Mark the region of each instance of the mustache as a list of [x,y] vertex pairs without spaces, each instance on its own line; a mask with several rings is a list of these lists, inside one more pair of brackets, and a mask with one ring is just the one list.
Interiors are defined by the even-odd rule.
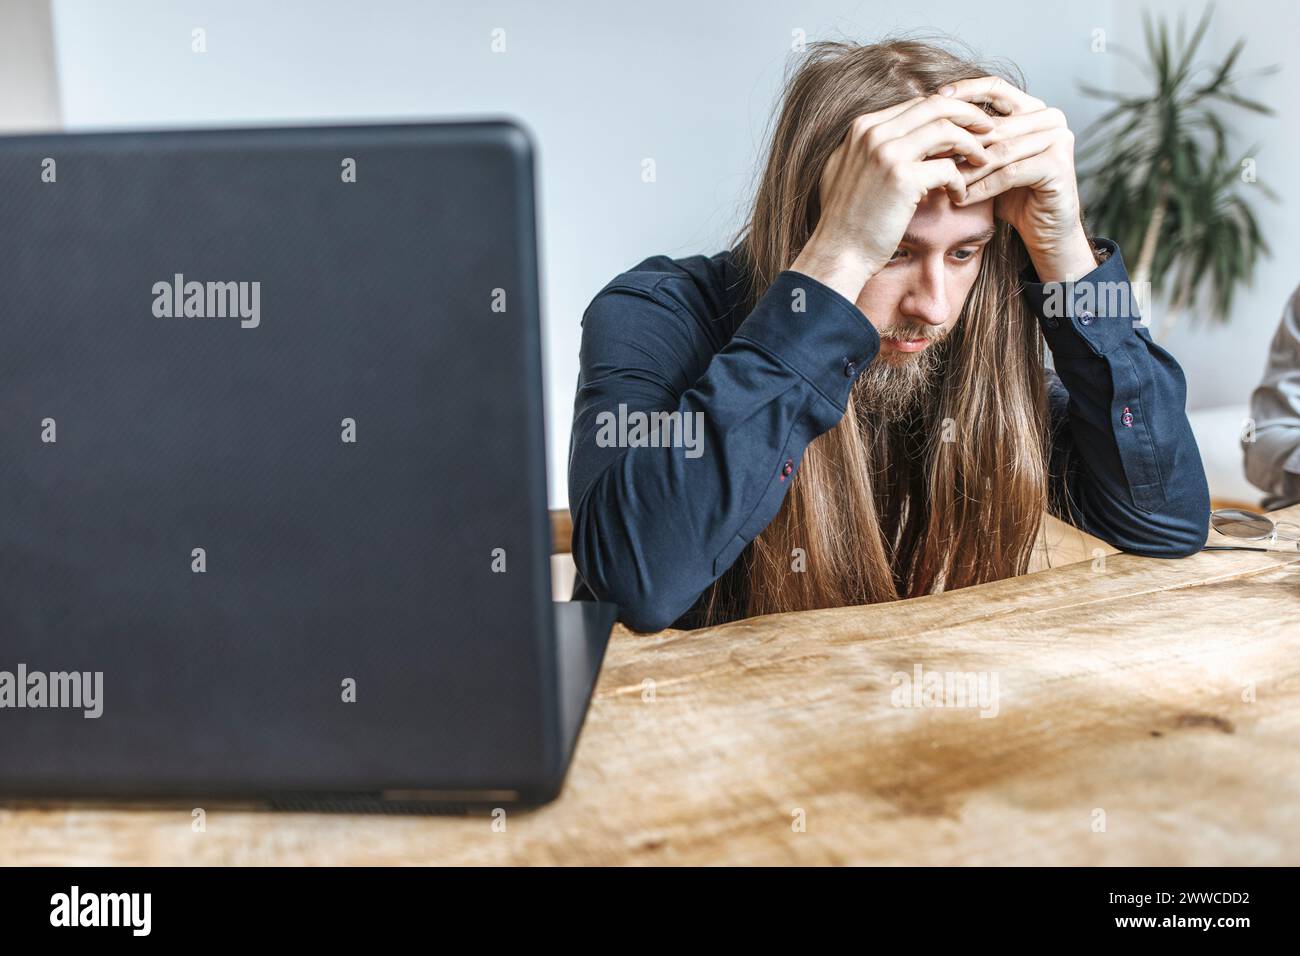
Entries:
[[945,333],[941,332],[932,333],[922,329],[906,329],[898,330],[892,328],[878,333],[881,338],[899,341],[918,340],[923,339],[929,342],[934,342],[944,337]]

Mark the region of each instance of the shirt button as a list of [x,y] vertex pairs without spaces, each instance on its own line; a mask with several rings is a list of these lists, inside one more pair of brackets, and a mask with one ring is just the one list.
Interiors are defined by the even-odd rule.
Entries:
[[792,459],[787,459],[782,469],[782,481],[791,474],[793,470],[793,463]]
[[857,368],[856,364],[853,360],[846,359],[844,363],[843,369],[845,377],[853,377]]
[[1091,325],[1095,317],[1092,312],[1086,310],[1079,312],[1079,319],[1082,325]]
[[1129,407],[1125,406],[1122,415],[1122,421],[1125,427],[1132,427],[1134,418]]

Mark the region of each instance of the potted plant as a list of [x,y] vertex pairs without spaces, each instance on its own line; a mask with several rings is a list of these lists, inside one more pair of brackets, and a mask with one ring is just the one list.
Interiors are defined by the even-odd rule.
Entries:
[[[1155,25],[1144,11],[1145,62],[1124,48],[1111,44],[1118,54],[1135,63],[1152,84],[1149,92],[1131,95],[1080,84],[1082,92],[1116,104],[1085,130],[1080,155],[1080,186],[1088,216],[1096,232],[1110,237],[1133,256],[1131,278],[1140,294],[1147,287],[1169,305],[1164,319],[1149,330],[1157,340],[1166,337],[1183,311],[1208,289],[1208,313],[1215,321],[1228,322],[1235,288],[1251,280],[1258,257],[1270,251],[1262,236],[1248,194],[1256,188],[1273,200],[1276,193],[1254,180],[1254,146],[1238,155],[1229,144],[1229,128],[1217,110],[1230,106],[1269,115],[1272,109],[1241,94],[1234,71],[1246,41],[1239,39],[1218,66],[1199,66],[1193,61],[1211,20],[1212,6],[1207,6],[1189,38],[1180,16],[1176,38],[1163,20]],[[1255,75],[1276,72],[1270,66]]]

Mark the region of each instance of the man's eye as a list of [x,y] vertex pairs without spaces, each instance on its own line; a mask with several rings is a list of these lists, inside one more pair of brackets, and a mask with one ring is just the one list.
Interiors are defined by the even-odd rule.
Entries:
[[960,261],[966,261],[976,256],[979,250],[971,249],[961,249],[954,252],[954,256]]
[[895,261],[901,256],[905,254],[905,250],[900,248],[895,251],[891,257],[890,261]]

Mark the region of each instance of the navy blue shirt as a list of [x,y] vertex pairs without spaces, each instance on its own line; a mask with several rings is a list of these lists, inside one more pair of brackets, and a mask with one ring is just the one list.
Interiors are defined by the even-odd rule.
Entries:
[[[651,257],[607,283],[585,310],[569,469],[572,551],[579,576],[573,597],[617,603],[623,623],[640,632],[697,624],[690,612],[698,599],[776,515],[806,445],[841,421],[853,383],[880,351],[879,333],[852,301],[805,274],[781,272],[748,315],[740,315],[744,281],[731,250],[708,257]],[[1057,371],[1046,370],[1051,420],[1049,511],[1062,519],[1126,552],[1173,559],[1197,552],[1208,538],[1209,493],[1201,458],[1185,412],[1186,379],[1179,365],[1136,319],[1136,305],[1110,313],[1084,304],[1108,301],[1105,283],[1129,282],[1117,245],[1099,237],[1093,244],[1110,255],[1087,276],[1055,288],[1040,283],[1031,266],[1021,276],[1027,303],[1038,319]],[[656,447],[627,436],[634,412],[688,413],[703,429],[699,446]],[[791,311],[793,290],[804,289],[804,312]]]

